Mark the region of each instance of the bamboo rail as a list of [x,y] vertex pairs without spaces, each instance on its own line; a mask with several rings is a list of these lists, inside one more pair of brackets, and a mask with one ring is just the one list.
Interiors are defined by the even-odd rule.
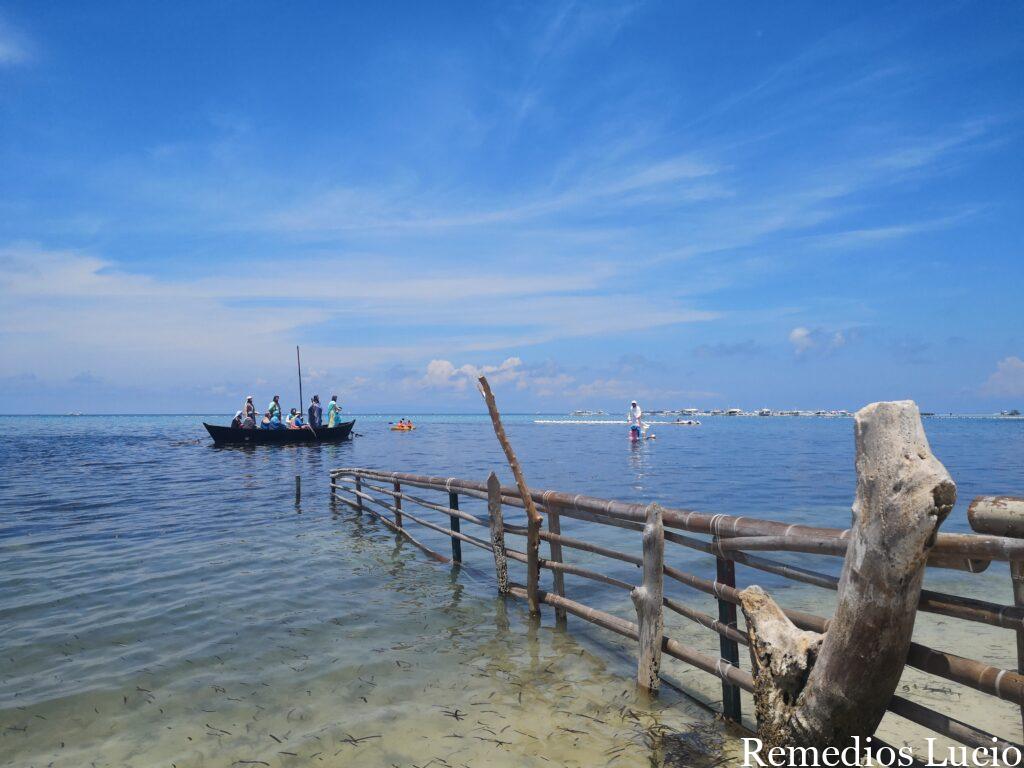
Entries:
[[[659,655],[663,653],[721,679],[724,716],[739,723],[741,719],[739,692],[753,690],[751,674],[740,668],[739,647],[749,645],[746,633],[737,626],[736,606],[740,603],[735,571],[736,564],[820,588],[836,590],[839,582],[834,576],[756,555],[750,551],[790,551],[829,557],[845,554],[848,532],[660,507],[661,541],[711,555],[716,561],[716,579],[710,580],[671,566],[667,550],[661,563],[656,544],[645,545],[642,557],[561,533],[560,516],[641,533],[650,526],[647,507],[549,491],[528,490],[530,504],[538,516],[548,517],[547,530],[538,525],[512,525],[504,521],[503,507],[527,508],[519,487],[501,486],[493,472],[485,482],[355,468],[331,471],[331,495],[357,512],[366,512],[440,562],[461,562],[461,557],[450,559],[411,537],[402,521],[410,521],[427,529],[493,553],[498,592],[554,608],[559,621],[569,614],[641,643],[641,624],[661,637],[661,648],[655,651],[648,640],[638,663],[638,678],[644,686],[655,690]],[[1024,674],[911,642],[905,665],[1024,707]],[[1024,633],[1024,594],[1014,606],[925,590],[921,592],[919,610]],[[889,711],[932,731],[972,747],[1015,746],[977,727],[895,695],[889,705]],[[938,560],[1008,559],[1015,574],[1024,558],[1024,542],[986,534],[939,534],[941,555],[931,567],[949,567]],[[565,597],[565,574],[633,593],[640,624],[631,622]],[[660,614],[665,608],[716,633],[720,639],[720,658],[710,657],[660,633]],[[637,585],[563,559],[566,548],[646,569],[643,581],[659,599],[638,603]],[[661,595],[650,569],[650,557],[658,557],[661,572],[672,581],[713,597],[719,606],[717,618],[666,594]],[[823,634],[829,626],[827,618],[796,610],[783,611],[799,627]],[[459,495],[486,501],[487,518],[459,508]],[[507,561],[528,565],[526,588],[509,581]],[[528,584],[531,570],[552,572],[552,591]],[[408,492],[409,487],[449,494],[447,507]],[[409,504],[448,516],[448,528],[409,511]],[[489,530],[489,539],[467,535],[458,526],[463,521]],[[1017,531],[1018,522],[1003,523],[979,512],[984,525]],[[526,552],[507,547],[507,535],[526,537]],[[550,557],[542,557],[535,547],[531,557],[531,541],[547,543]],[[711,540],[696,538],[691,533],[711,535]]]

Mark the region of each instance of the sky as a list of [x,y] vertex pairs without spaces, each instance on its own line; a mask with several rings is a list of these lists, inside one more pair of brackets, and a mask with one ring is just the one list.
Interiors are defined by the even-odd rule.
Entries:
[[338,394],[348,411],[482,412],[474,377],[486,373],[504,411],[624,410],[634,397],[645,407],[858,408],[872,401],[911,398],[929,411],[990,412],[1024,406],[1024,10],[1015,2],[842,3],[566,2],[308,3],[304,2],[48,3],[0,2],[0,413],[231,412],[247,394],[298,404],[294,347],[302,347],[305,393]]

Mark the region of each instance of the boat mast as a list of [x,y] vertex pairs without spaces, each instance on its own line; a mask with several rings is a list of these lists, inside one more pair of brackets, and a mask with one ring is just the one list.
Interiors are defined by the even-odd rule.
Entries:
[[302,412],[304,405],[302,386],[301,364],[300,355],[300,349],[297,344],[296,350],[298,374],[299,390],[300,397],[299,400],[299,412]]

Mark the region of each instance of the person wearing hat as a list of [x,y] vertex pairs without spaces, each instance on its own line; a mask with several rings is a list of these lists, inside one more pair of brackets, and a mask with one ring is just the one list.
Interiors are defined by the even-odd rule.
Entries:
[[252,419],[255,425],[257,415],[253,401],[255,396],[248,395],[242,409],[243,415],[243,422],[247,419]]
[[643,429],[642,420],[642,409],[638,406],[637,401],[633,400],[628,413],[628,421],[630,426],[634,426],[641,430]]
[[230,425],[231,429],[240,429],[242,424],[242,411],[237,411]]
[[315,429],[322,427],[322,419],[323,413],[318,394],[314,394],[311,399],[309,408],[308,409],[308,424]]

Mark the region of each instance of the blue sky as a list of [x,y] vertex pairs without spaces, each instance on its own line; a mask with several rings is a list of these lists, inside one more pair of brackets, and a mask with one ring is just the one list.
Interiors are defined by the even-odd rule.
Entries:
[[1016,3],[331,3],[13,3],[0,1],[0,385],[4,411],[177,412],[231,409],[249,392],[295,400],[294,345],[302,344],[307,391],[338,392],[351,410],[481,411],[471,377],[489,371],[505,410],[622,409],[634,396],[648,406],[857,407],[877,399],[914,398],[927,410],[990,411],[1024,406],[1024,7]]

